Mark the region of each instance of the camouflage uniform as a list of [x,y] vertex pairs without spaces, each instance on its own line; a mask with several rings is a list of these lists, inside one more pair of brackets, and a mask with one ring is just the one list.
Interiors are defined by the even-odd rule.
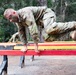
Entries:
[[69,40],[72,38],[70,36],[73,30],[74,31],[76,28],[76,22],[75,21],[69,22],[63,22],[65,23],[59,22],[57,24],[56,19],[55,13],[51,10],[52,9],[47,8],[45,12],[45,15],[43,17],[44,28],[42,33],[45,40],[48,41],[60,41],[58,40],[62,41]]
[[[26,7],[17,11],[19,15],[19,22],[16,23],[17,27],[18,25],[18,30],[20,38],[20,39],[23,43],[24,44],[28,43],[27,42],[26,29],[27,28],[28,28],[31,35],[35,43],[37,43],[39,40],[39,36],[38,38],[39,34],[38,29],[36,22],[36,20],[38,20],[40,18],[43,11],[44,9],[45,11],[46,7]],[[40,15],[40,13],[41,13],[41,14]]]
[[66,36],[64,34],[66,31],[68,36],[70,33],[68,33],[68,29],[69,31],[73,29],[74,31],[76,22],[72,22],[60,23],[56,23],[56,15],[55,14],[51,9],[44,6],[45,7],[26,7],[21,9],[17,11],[19,15],[19,21],[20,22],[16,23],[18,27],[18,29],[20,36],[21,41],[25,44],[27,43],[26,30],[26,28],[28,28],[31,35],[35,43],[39,41],[39,37],[41,37],[38,35],[42,35],[45,41],[46,40],[47,41],[60,40],[61,36],[58,35],[61,34],[64,36]]
[[[70,40],[71,39],[70,35],[71,35],[74,30],[75,32],[75,28],[76,22],[74,21],[71,22],[59,23],[54,22],[50,27],[50,25],[48,26],[49,28],[48,27],[46,32],[44,29],[43,33],[44,35],[43,34],[45,41],[49,41],[47,42],[52,41],[63,41]],[[47,32],[48,30],[48,34]],[[55,24],[54,25],[54,23],[55,23]]]

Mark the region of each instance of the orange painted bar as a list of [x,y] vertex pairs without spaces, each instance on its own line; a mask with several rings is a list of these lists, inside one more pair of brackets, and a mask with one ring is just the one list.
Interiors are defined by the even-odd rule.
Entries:
[[8,46],[12,45],[16,45],[18,43],[7,43],[3,42],[5,43],[0,43],[0,46],[4,45],[3,46],[5,45],[7,46],[10,45]]
[[[76,46],[76,42],[47,42],[49,43],[45,42],[47,43],[38,43],[39,46]],[[5,45],[7,46],[20,44],[22,43],[8,43],[10,42],[7,43],[3,42],[5,43],[0,43],[0,46]],[[33,43],[31,44],[29,43],[28,45],[35,45]]]
[[[51,42],[49,43],[38,43],[39,46],[76,46],[76,42]],[[32,45],[33,46],[35,44],[29,44],[29,46]]]

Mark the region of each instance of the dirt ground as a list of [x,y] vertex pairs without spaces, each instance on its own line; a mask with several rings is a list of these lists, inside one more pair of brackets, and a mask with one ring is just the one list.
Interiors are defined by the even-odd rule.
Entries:
[[[8,75],[76,75],[76,56],[35,56],[35,60],[33,61],[34,62],[30,61],[30,56],[26,56],[25,59],[25,64],[24,68],[20,68],[19,64],[20,60],[20,56],[8,56]],[[0,56],[0,65],[2,62],[2,56]]]

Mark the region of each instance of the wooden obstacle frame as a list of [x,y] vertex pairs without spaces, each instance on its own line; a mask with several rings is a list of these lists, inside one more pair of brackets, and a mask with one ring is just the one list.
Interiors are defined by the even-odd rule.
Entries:
[[33,43],[29,43],[27,49],[28,47],[28,51],[27,52],[23,52],[19,50],[23,48],[21,47],[23,47],[21,43],[0,43],[0,55],[3,56],[3,61],[0,67],[0,75],[2,75],[3,72],[7,73],[8,61],[8,57],[6,56],[21,56],[20,62],[21,64],[21,68],[23,63],[24,64],[25,55],[26,56],[34,55],[33,56],[35,55],[38,56],[36,55],[40,56],[47,55],[45,56],[50,55],[76,55],[76,42],[74,41],[65,41],[67,42],[63,41],[58,41],[60,42],[54,41],[56,42],[41,43],[38,43],[38,48],[40,51],[41,52],[37,53],[34,51],[35,47]]
[[38,48],[40,52],[38,53],[37,54],[34,50],[35,48],[34,44],[28,44],[28,48],[27,46],[28,50],[26,53],[25,53],[19,50],[23,47],[22,44],[18,43],[0,43],[0,46],[3,46],[3,48],[0,48],[0,55],[7,55],[11,56],[15,55],[13,56],[27,55],[27,56],[30,55],[76,55],[76,42],[72,41],[74,42],[69,41],[65,42],[63,41],[61,41],[59,42],[44,43],[40,43],[38,44]]

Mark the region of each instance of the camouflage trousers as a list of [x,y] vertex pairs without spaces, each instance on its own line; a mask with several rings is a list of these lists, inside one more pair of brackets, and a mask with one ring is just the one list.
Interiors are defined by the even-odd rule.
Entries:
[[70,35],[72,31],[76,30],[76,21],[64,22],[56,22],[56,16],[54,12],[50,9],[46,9],[42,20],[43,25],[43,29],[39,31],[43,32],[42,33],[43,39],[46,41],[60,41],[58,40],[62,41],[71,39]]
[[67,41],[71,40],[70,34],[72,33],[70,32],[65,32],[67,33],[57,34],[55,35],[51,35],[49,34],[47,39],[44,40],[48,42],[55,41]]
[[70,40],[72,38],[70,36],[72,32],[76,30],[76,22],[74,21],[70,22],[66,22],[64,23],[62,22],[57,22],[59,23],[55,22],[53,23],[48,25],[48,26],[42,29],[42,35],[44,40],[49,42],[50,41],[61,41]]

